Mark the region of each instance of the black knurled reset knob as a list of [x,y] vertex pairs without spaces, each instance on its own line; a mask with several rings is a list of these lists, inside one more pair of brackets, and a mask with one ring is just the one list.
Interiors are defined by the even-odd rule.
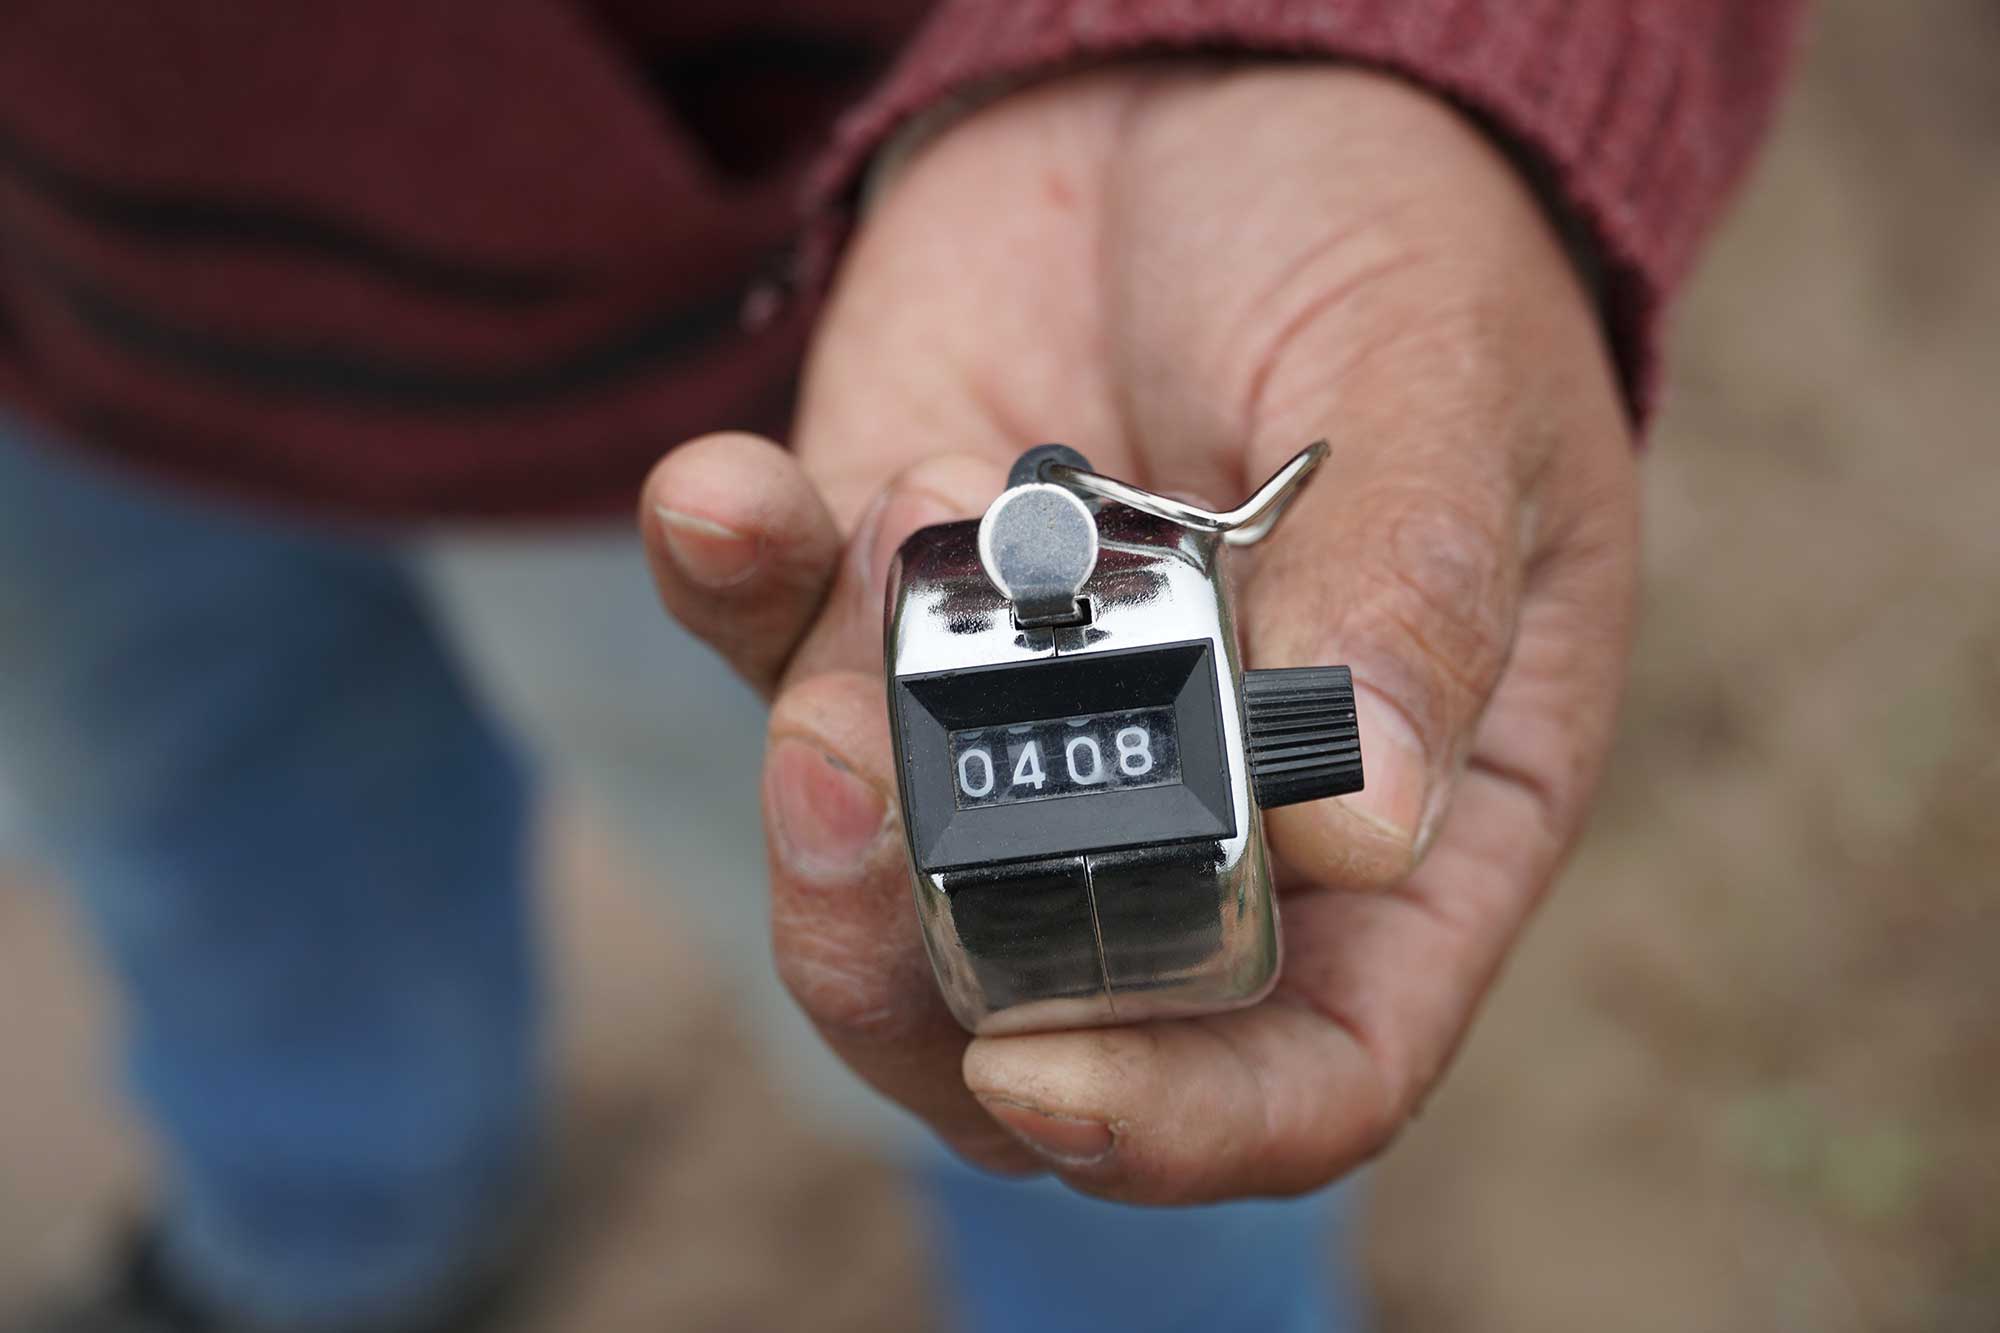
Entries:
[[1364,786],[1354,690],[1348,666],[1248,670],[1242,683],[1248,738],[1248,766],[1257,803],[1265,809],[1357,792]]

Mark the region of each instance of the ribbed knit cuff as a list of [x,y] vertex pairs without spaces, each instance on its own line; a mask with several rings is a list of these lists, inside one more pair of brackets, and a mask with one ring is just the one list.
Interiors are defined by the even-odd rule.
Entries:
[[843,122],[809,189],[815,222],[802,258],[808,283],[824,281],[851,224],[858,187],[873,156],[907,120],[944,101],[1120,58],[1176,53],[1249,54],[1337,59],[1400,74],[1455,101],[1494,132],[1524,164],[1570,233],[1581,233],[1594,256],[1607,327],[1635,416],[1643,422],[1657,398],[1662,311],[1764,131],[1792,47],[1802,0],[946,0],[874,95]]

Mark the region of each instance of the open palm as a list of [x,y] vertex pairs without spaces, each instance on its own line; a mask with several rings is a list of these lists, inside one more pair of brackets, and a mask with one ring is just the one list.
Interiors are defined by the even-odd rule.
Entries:
[[[643,518],[667,607],[775,698],[766,785],[776,962],[796,997],[847,1062],[974,1160],[1001,1169],[1052,1169],[1090,1193],[1163,1203],[1295,1191],[1324,1184],[1386,1144],[1438,1078],[1513,940],[1580,830],[1609,740],[1630,634],[1637,543],[1630,435],[1592,304],[1540,206],[1498,149],[1445,105],[1387,78],[1335,68],[1167,64],[1085,74],[1010,96],[942,134],[878,192],[819,327],[792,450],[740,435],[707,437],[669,454],[649,484]],[[882,679],[883,588],[892,552],[916,526],[979,514],[1022,447],[1050,439],[1081,447],[1101,470],[1227,508],[1308,440],[1327,437],[1334,455],[1275,536],[1240,561],[1238,600],[1247,666],[1353,665],[1369,790],[1270,814],[1287,954],[1281,984],[1263,1004],[1223,1016],[1085,1031],[971,1039],[950,1019],[929,975],[900,839]]]

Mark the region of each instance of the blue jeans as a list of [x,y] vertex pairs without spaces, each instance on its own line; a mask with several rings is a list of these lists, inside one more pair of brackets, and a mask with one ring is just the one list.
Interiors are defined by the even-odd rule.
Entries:
[[[501,1242],[529,1192],[546,1107],[526,837],[533,767],[547,746],[508,706],[536,685],[504,663],[477,681],[467,659],[495,639],[475,614],[448,604],[454,579],[428,576],[420,543],[269,521],[102,473],[26,443],[22,428],[0,418],[0,772],[44,853],[78,895],[120,989],[130,1085],[162,1147],[169,1262],[193,1290],[278,1326],[389,1319],[415,1308]],[[912,1169],[960,1322],[981,1330],[1230,1328],[1248,1333],[1360,1327],[1332,1240],[1339,1196],[1192,1210],[1134,1210],[1082,1199],[1050,1183],[1003,1183],[921,1152]],[[620,547],[633,601],[645,599],[636,554]],[[505,596],[485,619],[521,619]]]

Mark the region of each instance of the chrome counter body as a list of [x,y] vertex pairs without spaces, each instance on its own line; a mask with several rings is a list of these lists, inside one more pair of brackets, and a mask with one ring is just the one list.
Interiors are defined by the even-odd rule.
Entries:
[[[918,913],[939,984],[955,1017],[975,1033],[1000,1033],[1108,1024],[1224,1010],[1256,1002],[1276,981],[1281,951],[1261,818],[1246,767],[1239,653],[1223,590],[1220,538],[1113,504],[1100,512],[1101,555],[1083,591],[1093,614],[1085,626],[1021,629],[979,562],[975,521],[919,530],[900,550],[889,581],[886,657],[891,683],[898,677],[1207,640],[1212,645],[1235,834],[1108,852],[1003,862],[987,868],[925,873],[909,852]],[[903,742],[893,700],[890,715],[899,752]]]

